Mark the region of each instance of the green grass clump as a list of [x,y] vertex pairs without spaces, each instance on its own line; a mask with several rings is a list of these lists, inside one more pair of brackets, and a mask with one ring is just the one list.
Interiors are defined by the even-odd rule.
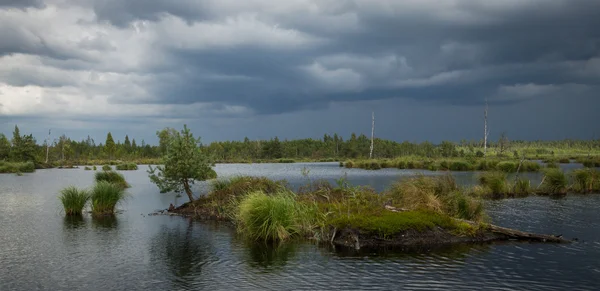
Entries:
[[93,169],[87,166],[85,166],[84,169],[84,170],[88,171]]
[[491,171],[487,172],[483,172],[478,176],[479,184],[489,190],[489,192],[493,197],[506,196],[509,192],[509,187],[506,178],[505,172],[495,171]]
[[279,163],[294,163],[297,162],[293,159],[283,159],[283,158],[276,161]]
[[138,168],[137,164],[133,163],[124,163],[116,165],[116,170],[137,170]]
[[351,160],[347,160],[344,164],[345,167],[348,168],[354,168],[354,162]]
[[574,192],[581,193],[587,193],[596,192],[600,191],[600,174],[597,170],[588,168],[580,169],[572,171],[571,175],[573,182],[571,188]]
[[119,186],[124,189],[130,187],[129,185],[122,174],[114,171],[102,171],[100,172],[96,172],[95,176],[95,180],[96,182],[100,182],[104,181],[107,182],[112,183]]
[[97,170],[97,167],[95,165],[91,168],[95,171]]
[[287,240],[295,236],[301,236],[311,231],[313,220],[315,216],[316,210],[305,204],[299,203],[295,198],[294,194],[286,191],[282,191],[269,196],[262,192],[252,192],[242,199],[240,203],[236,221],[241,234],[254,241],[277,242]]
[[388,238],[396,234],[409,230],[425,231],[437,227],[441,227],[445,229],[454,229],[457,225],[450,217],[431,211],[426,211],[421,210],[417,211],[397,212],[383,211],[379,213],[359,214],[354,214],[349,216],[340,216],[328,222],[339,229],[348,228],[358,229],[364,232],[375,234],[385,238]]
[[559,165],[557,163],[553,162],[550,162],[546,164],[546,168],[559,168]]
[[102,168],[103,171],[111,171],[112,169],[113,168],[109,165],[103,165]]
[[559,163],[564,164],[568,164],[570,163],[570,159],[567,157],[563,157],[565,158],[560,158],[558,161]]
[[472,197],[465,195],[458,186],[455,180],[451,175],[447,175],[436,177],[428,177],[420,175],[415,177],[400,181],[393,184],[385,194],[385,198],[390,200],[393,205],[410,210],[420,210],[431,211],[447,215],[458,218],[475,220],[480,219],[483,214],[482,202]]
[[35,171],[35,164],[32,162],[10,162],[0,161],[0,173],[31,173]]
[[521,165],[520,172],[536,172],[540,170],[541,169],[541,165],[538,163],[534,161],[523,161],[523,162]]
[[85,190],[81,190],[73,186],[68,187],[60,191],[59,200],[62,202],[65,214],[69,216],[74,215],[82,215],[83,210],[90,198],[89,193]]
[[114,214],[116,205],[124,199],[126,194],[124,189],[121,185],[112,183],[105,181],[98,181],[91,191],[91,203],[92,213],[95,215],[99,215]]
[[503,162],[499,162],[496,166],[496,169],[503,172],[508,173],[512,173],[517,171],[518,165],[518,164],[514,162],[504,161]]
[[482,160],[476,165],[476,169],[480,171],[486,171],[495,169],[499,162],[495,160]]
[[450,170],[455,171],[469,171],[473,169],[473,166],[469,163],[465,161],[453,161],[450,165]]
[[513,191],[512,191],[514,195],[520,197],[524,197],[529,195],[533,193],[533,189],[531,188],[531,184],[530,180],[521,178],[520,178],[518,179],[517,179],[513,186]]
[[567,177],[563,171],[559,169],[555,169],[549,168],[551,169],[545,169],[544,173],[545,173],[543,180],[538,189],[538,193],[548,195],[566,194],[567,192],[568,181]]

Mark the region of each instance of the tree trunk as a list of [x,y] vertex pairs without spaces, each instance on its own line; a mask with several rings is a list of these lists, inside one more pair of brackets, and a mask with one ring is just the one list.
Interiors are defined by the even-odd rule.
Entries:
[[188,181],[186,180],[183,181],[184,189],[190,201],[191,202],[195,201],[194,200],[190,186]]

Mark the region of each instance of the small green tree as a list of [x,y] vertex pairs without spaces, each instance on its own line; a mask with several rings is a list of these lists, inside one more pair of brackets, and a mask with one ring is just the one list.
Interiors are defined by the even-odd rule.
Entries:
[[114,157],[116,150],[116,146],[113,138],[111,133],[109,132],[107,135],[106,141],[105,144],[105,152],[108,154],[109,158],[110,159],[112,159]]
[[10,141],[8,139],[4,134],[0,133],[0,160],[4,160],[8,159],[10,153],[11,147]]
[[195,138],[185,124],[183,129],[180,133],[175,131],[170,137],[167,145],[166,143],[166,154],[163,156],[164,166],[158,166],[154,168],[150,166],[148,171],[151,181],[157,185],[161,193],[174,192],[179,193],[186,192],[191,203],[194,199],[191,187],[196,181],[204,181],[212,178],[216,178],[216,174],[208,157],[199,146],[200,138]]

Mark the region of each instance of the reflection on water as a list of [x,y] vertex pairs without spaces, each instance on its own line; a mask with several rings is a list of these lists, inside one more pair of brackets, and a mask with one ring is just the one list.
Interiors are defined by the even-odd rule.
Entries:
[[118,220],[116,215],[102,215],[100,216],[92,216],[92,226],[95,228],[116,229],[118,228],[119,224]]
[[82,228],[86,226],[85,220],[83,216],[65,216],[63,219],[64,229],[75,229]]
[[[93,217],[87,212],[81,217],[66,217],[57,210],[62,208],[56,197],[60,189],[70,184],[85,188],[93,183],[93,172],[81,170],[43,170],[20,177],[0,174],[0,290],[287,290],[295,289],[316,290],[415,290],[466,290],[598,290],[600,270],[600,195],[572,195],[559,199],[533,197],[485,202],[492,223],[538,233],[562,234],[568,238],[578,237],[580,242],[563,245],[514,243],[471,245],[415,250],[345,250],[317,246],[311,243],[291,243],[275,247],[262,244],[249,244],[236,236],[233,228],[228,225],[193,221],[179,217],[147,216],[149,212],[185,202],[185,197],[177,199],[174,194],[160,194],[156,186],[150,183],[143,167],[136,171],[122,172],[133,188],[128,189],[130,199],[118,208],[124,210],[115,216]],[[307,183],[300,170],[304,167],[310,167],[310,180],[324,179],[333,183],[346,172],[349,181],[356,185],[369,185],[380,191],[394,181],[421,171],[387,169],[378,171],[339,168],[336,163],[310,164],[217,165],[217,173],[223,177],[244,174],[289,180],[293,187]],[[457,180],[464,184],[476,182],[476,173],[456,173]],[[196,194],[206,190],[207,183],[197,183]],[[541,174],[525,173],[533,179],[540,179]]]
[[260,242],[246,242],[247,260],[251,267],[272,270],[283,267],[291,259],[293,259],[296,253],[297,244],[292,242],[291,243],[275,244],[267,244]]

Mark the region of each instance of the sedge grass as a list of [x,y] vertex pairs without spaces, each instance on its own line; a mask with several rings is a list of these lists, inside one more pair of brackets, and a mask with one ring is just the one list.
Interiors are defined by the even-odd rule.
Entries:
[[130,187],[129,185],[122,174],[114,171],[102,171],[100,172],[96,172],[95,177],[95,181],[98,182],[104,181],[118,185],[124,189]]
[[80,215],[83,213],[83,209],[86,205],[90,198],[90,194],[85,190],[79,189],[73,186],[68,186],[70,187],[65,188],[60,191],[59,199],[63,205],[64,210],[66,215],[70,216],[73,215]]
[[105,181],[97,182],[91,191],[90,200],[91,198],[91,207],[93,215],[105,215],[114,214],[116,205],[124,199],[126,194],[124,188],[121,187],[121,185],[115,184]]

